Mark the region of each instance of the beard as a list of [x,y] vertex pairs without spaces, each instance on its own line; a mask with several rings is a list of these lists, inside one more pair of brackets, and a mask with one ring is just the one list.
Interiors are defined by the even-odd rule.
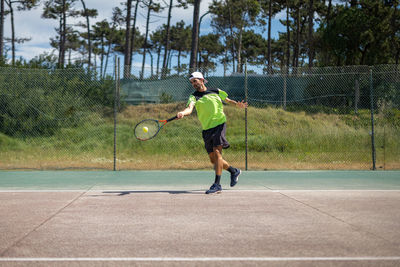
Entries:
[[197,90],[200,90],[202,87],[202,85],[197,83],[192,86]]

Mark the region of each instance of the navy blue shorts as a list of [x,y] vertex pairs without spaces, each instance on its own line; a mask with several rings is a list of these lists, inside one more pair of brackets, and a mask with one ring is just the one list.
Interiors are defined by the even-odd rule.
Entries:
[[205,130],[202,131],[202,134],[205,146],[207,153],[209,153],[213,152],[213,147],[216,147],[221,146],[225,149],[230,147],[230,145],[226,139],[225,135],[226,133],[226,123],[223,123],[213,128]]

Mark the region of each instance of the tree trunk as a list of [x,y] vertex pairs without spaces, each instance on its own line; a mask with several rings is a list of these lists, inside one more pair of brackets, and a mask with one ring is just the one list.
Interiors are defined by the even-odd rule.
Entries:
[[310,70],[313,66],[314,54],[313,33],[313,17],[314,13],[313,0],[309,0],[309,6],[308,25],[308,48],[309,66]]
[[10,11],[11,29],[11,35],[12,59],[12,66],[16,65],[15,64],[15,31],[14,14],[13,10],[12,3],[10,0],[8,4],[9,6]]
[[70,47],[68,50],[68,65],[71,65],[72,60],[71,62],[72,49]]
[[153,70],[153,66],[154,68],[153,64],[154,66],[153,61],[153,56],[150,49],[149,51],[148,49],[148,52],[150,56],[151,70],[151,76],[150,76],[152,80],[153,78],[154,73]]
[[287,23],[286,27],[287,33],[287,39],[286,56],[286,72],[288,75],[290,63],[290,23],[289,19],[290,19],[289,15],[290,13],[289,0],[286,0],[287,10],[286,19],[287,17]]
[[132,29],[131,38],[130,43],[131,41],[130,48],[130,66],[132,66],[133,58],[134,45],[136,34],[136,26],[137,16],[139,1],[141,0],[137,0],[135,8],[134,17],[134,19]]
[[171,68],[172,54],[173,51],[171,50],[168,51],[167,61],[168,63],[167,68]]
[[223,77],[226,77],[227,67],[228,55],[228,51],[225,47],[225,56],[223,64],[224,62],[224,72]]
[[126,24],[125,40],[124,57],[124,74],[123,76],[125,79],[129,77],[131,72],[130,63],[131,65],[130,54],[130,38],[131,30],[130,26],[131,22],[131,10],[132,0],[127,0],[126,4],[127,8],[127,12],[125,20]]
[[241,55],[242,41],[243,29],[243,25],[241,25],[239,33],[238,47],[237,58],[237,72],[242,73],[242,62]]
[[272,0],[269,0],[269,4],[268,19],[268,55],[267,54],[268,60],[268,74],[272,74],[272,60],[271,43],[271,31],[272,13]]
[[331,13],[332,5],[332,0],[329,0],[328,4],[328,8],[326,18],[327,25],[329,25]]
[[297,7],[296,8],[296,39],[294,47],[293,63],[293,67],[298,67],[299,58],[300,42],[300,10],[301,2],[299,2]]
[[[104,69],[102,78],[103,77],[104,78],[106,74],[107,67],[108,65],[109,55],[111,51],[111,50],[113,35],[110,36],[109,35],[107,39],[110,38],[108,41],[108,46],[106,56]],[[111,28],[112,32],[114,32],[115,31],[116,23],[114,20]],[[95,59],[96,61],[96,56]]]
[[398,15],[397,16],[397,12],[398,0],[394,0],[393,3],[393,7],[394,9],[391,20],[392,36],[391,35],[392,42],[392,46],[395,52],[394,54],[395,56],[395,60],[397,66],[398,63],[398,57],[400,48],[398,43],[396,41],[396,36],[397,26],[396,19]]
[[63,23],[62,14],[59,19],[59,49],[58,53],[59,51],[58,60],[58,68],[61,68],[62,51],[62,42],[63,44],[62,40],[63,36],[62,38],[63,33],[62,35],[63,27]]
[[194,5],[192,31],[192,43],[190,59],[189,67],[189,71],[192,72],[196,70],[197,64],[198,41],[198,34],[199,26],[198,28],[199,18],[200,4],[201,0],[194,0]]
[[[329,31],[331,15],[332,5],[332,0],[329,0],[328,4],[328,8],[326,18],[326,24],[328,31]],[[324,62],[322,62],[326,65],[329,65],[330,61],[330,54],[327,49],[326,53],[325,51]]]
[[178,70],[177,71],[179,77],[180,74],[180,70],[181,66],[180,61],[181,53],[181,49],[179,49],[178,52],[178,58],[177,65],[178,63],[177,67],[178,65]]
[[[101,59],[100,66],[100,72],[101,74],[102,73],[104,60],[104,36],[102,35],[100,40],[101,46],[101,56],[100,61]],[[102,77],[102,76],[100,73],[100,77],[101,79]]]
[[[204,17],[205,16],[211,12],[208,11],[202,15],[199,20],[199,24],[198,28],[199,26],[198,35],[198,41],[199,43],[200,41],[200,36],[201,24],[202,20]],[[198,53],[197,57],[199,62],[200,62],[200,53],[201,53],[200,51],[201,47],[200,49],[200,44],[198,43]]]
[[140,79],[143,79],[144,75],[145,65],[146,57],[147,45],[147,41],[149,29],[150,14],[151,10],[152,0],[150,0],[148,7],[147,18],[146,25],[145,40],[144,38],[143,53],[142,70],[140,75]]
[[62,3],[62,13],[60,19],[60,41],[59,54],[58,67],[60,68],[64,68],[65,62],[65,52],[66,32],[66,0],[63,0]]
[[4,0],[0,0],[0,36],[0,64],[4,63],[3,62],[4,50],[4,41],[3,43],[4,37],[4,23],[5,19],[4,10],[4,4],[5,4]]
[[235,53],[234,38],[233,34],[232,17],[231,10],[229,1],[227,1],[228,8],[229,12],[229,16],[230,24],[229,22],[230,28],[230,33],[231,45],[232,63],[232,71],[234,74],[235,70]]
[[87,11],[86,6],[84,0],[81,0],[81,1],[84,11],[86,19],[87,26],[88,42],[88,69],[90,72],[91,64],[91,51],[92,53],[91,43],[90,28],[89,15]]
[[162,47],[161,43],[160,43],[157,50],[157,66],[156,73],[158,79],[159,77],[159,67],[160,63],[161,51]]
[[64,68],[65,64],[65,58],[66,50],[65,48],[67,40],[67,5],[66,0],[63,0],[63,36],[62,53],[62,68]]
[[[108,45],[106,56],[104,69],[103,74],[102,78],[103,77],[104,78],[105,77],[108,64],[109,55],[111,50],[111,46],[112,46],[111,42],[109,39],[110,43]],[[115,25],[113,25],[112,30],[115,30]],[[96,57],[95,58],[96,60]]]
[[167,73],[167,64],[168,66],[167,56],[169,49],[170,30],[171,13],[172,11],[173,4],[173,0],[170,0],[168,15],[166,33],[164,47],[164,51],[163,62],[162,71],[161,75],[164,79]]

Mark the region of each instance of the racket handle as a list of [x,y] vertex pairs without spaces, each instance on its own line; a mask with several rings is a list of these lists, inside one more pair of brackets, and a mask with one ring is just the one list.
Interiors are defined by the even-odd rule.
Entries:
[[177,119],[177,116],[175,116],[173,117],[168,119],[165,121],[169,122],[173,120]]

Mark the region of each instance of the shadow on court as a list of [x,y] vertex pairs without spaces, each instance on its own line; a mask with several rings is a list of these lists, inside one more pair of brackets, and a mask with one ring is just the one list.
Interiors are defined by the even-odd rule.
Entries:
[[[0,216],[0,266],[218,266],[400,266],[400,172],[246,172],[241,175],[238,186],[217,195],[207,195],[203,192],[209,185],[209,172],[175,172],[171,180],[154,176],[159,173],[144,173],[145,179],[138,173],[92,173],[40,173],[0,172],[0,213],[5,216]],[[223,188],[229,189],[226,178]]]
[[193,190],[189,191],[185,190],[151,190],[147,191],[105,191],[101,193],[108,194],[115,194],[119,196],[122,196],[132,194],[156,194],[160,193],[177,194],[204,194],[204,190]]

